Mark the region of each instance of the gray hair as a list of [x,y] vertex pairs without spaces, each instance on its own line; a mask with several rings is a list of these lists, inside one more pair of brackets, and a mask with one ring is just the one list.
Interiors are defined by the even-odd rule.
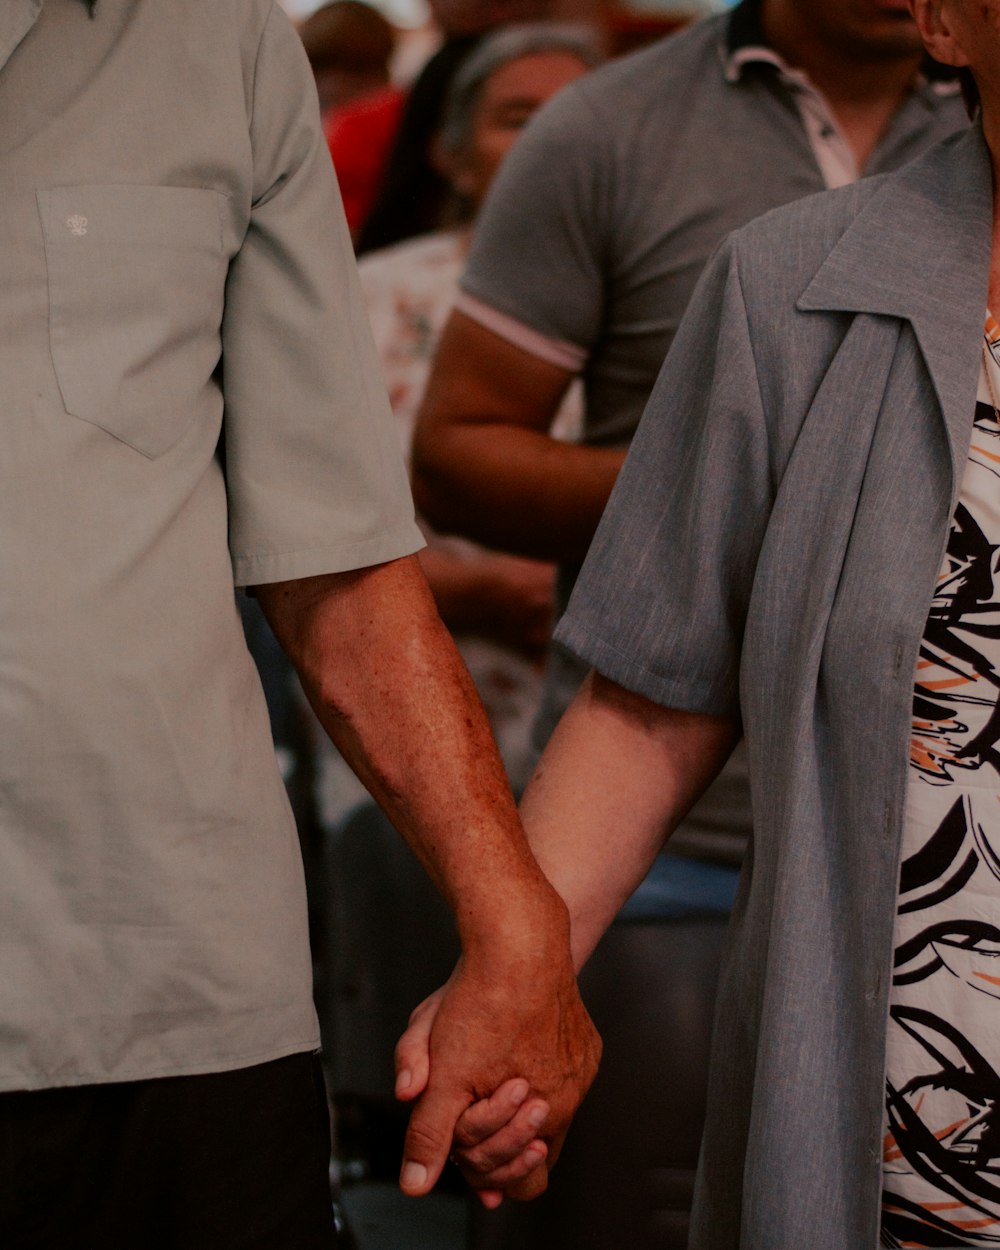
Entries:
[[437,139],[445,150],[454,154],[460,153],[469,142],[474,114],[486,82],[497,70],[522,57],[546,53],[566,53],[576,57],[589,68],[603,60],[599,41],[594,30],[583,24],[538,21],[508,25],[486,36],[467,57],[453,79],[444,102]]

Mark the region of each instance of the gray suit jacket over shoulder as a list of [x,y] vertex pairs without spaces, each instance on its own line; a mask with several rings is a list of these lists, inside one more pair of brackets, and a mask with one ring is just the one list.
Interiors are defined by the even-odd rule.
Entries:
[[901,171],[778,209],[731,236],[709,266],[674,343],[558,636],[605,675],[667,706],[742,717],[749,752],[755,834],[735,914],[732,949],[720,992],[712,1085],[692,1250],[867,1250],[878,1245],[885,1037],[915,663],[968,449],[974,415],[991,239],[992,184],[988,151],[979,128],[947,141]]

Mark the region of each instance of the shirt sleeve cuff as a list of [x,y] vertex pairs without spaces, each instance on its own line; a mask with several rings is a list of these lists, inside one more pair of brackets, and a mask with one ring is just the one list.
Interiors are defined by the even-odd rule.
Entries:
[[666,708],[709,715],[739,718],[740,710],[736,678],[725,674],[716,680],[653,671],[620,650],[580,621],[567,613],[560,621],[554,634],[556,641],[609,680]]
[[233,555],[232,560],[235,586],[244,587],[366,568],[413,554],[426,545],[425,539],[414,522],[400,529],[355,543],[285,552],[269,552]]
[[459,291],[454,308],[494,334],[531,355],[577,375],[582,372],[588,356],[587,351],[575,344],[549,337],[507,314],[463,291]]

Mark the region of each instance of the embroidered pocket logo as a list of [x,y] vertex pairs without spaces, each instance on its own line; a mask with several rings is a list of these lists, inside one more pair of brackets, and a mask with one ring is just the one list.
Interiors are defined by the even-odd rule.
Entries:
[[66,224],[70,231],[74,236],[81,237],[87,234],[88,219],[84,216],[75,214],[66,219]]

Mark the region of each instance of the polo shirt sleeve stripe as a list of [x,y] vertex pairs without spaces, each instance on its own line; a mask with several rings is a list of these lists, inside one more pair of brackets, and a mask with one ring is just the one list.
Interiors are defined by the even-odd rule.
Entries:
[[454,308],[507,342],[535,357],[576,374],[581,373],[588,357],[586,349],[571,343],[549,337],[467,293],[460,292],[454,304]]

